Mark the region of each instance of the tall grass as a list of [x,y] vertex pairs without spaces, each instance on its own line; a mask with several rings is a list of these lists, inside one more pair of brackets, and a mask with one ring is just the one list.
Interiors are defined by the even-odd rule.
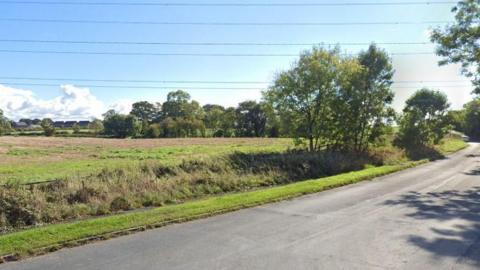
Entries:
[[235,153],[219,157],[190,160],[185,160],[176,165],[168,165],[152,160],[141,163],[127,164],[121,168],[105,168],[99,172],[85,176],[81,175],[64,178],[51,182],[33,185],[22,185],[14,183],[5,185],[0,193],[0,231],[7,231],[28,226],[54,223],[62,221],[109,214],[134,209],[167,205],[219,194],[246,191],[258,188],[279,185],[363,169],[367,166],[375,166],[383,164],[382,160],[370,154],[330,153],[313,153],[298,151],[258,153]]

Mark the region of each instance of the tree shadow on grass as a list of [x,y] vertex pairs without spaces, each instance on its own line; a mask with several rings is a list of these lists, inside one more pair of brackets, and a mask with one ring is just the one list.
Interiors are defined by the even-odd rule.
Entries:
[[426,159],[432,161],[446,158],[443,154],[436,149],[432,147],[424,146],[418,146],[414,147],[407,147],[405,151],[408,158],[415,161]]
[[406,206],[414,211],[407,215],[407,217],[419,220],[435,220],[441,222],[446,222],[459,223],[448,229],[430,228],[435,236],[432,239],[417,235],[410,235],[408,241],[412,244],[422,249],[427,251],[436,257],[447,257],[456,258],[457,262],[466,263],[480,268],[480,187],[475,187],[465,191],[454,191],[432,192],[424,194],[413,191],[406,194],[397,200],[390,200],[385,202],[386,205],[399,205]]
[[320,152],[291,151],[284,153],[234,153],[228,156],[228,161],[235,170],[241,173],[246,173],[261,174],[267,172],[274,172],[292,181],[296,181],[334,175],[341,173],[363,169],[368,165],[372,165],[377,166],[382,164],[382,161],[378,158],[365,153]]

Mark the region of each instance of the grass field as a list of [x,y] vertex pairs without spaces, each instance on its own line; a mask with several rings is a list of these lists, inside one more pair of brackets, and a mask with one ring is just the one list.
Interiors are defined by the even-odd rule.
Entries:
[[[392,146],[374,147],[370,152],[361,154],[330,152],[310,153],[295,149],[291,139],[181,139],[127,140],[84,138],[0,137],[0,181],[2,185],[0,195],[0,256],[14,253],[23,256],[82,242],[87,238],[100,236],[105,237],[134,228],[143,229],[290,198],[360,181],[397,171],[464,148],[467,144],[456,137],[449,137],[423,155],[422,159],[412,160],[406,152]],[[146,209],[139,212],[132,209]]]
[[195,159],[236,152],[248,153],[259,152],[281,152],[293,147],[292,141],[287,139],[177,139],[133,140],[86,138],[58,138],[36,137],[0,137],[0,183],[12,182],[19,182],[23,183],[47,181],[69,177],[75,177],[84,176],[101,170],[105,168],[115,168],[135,164],[147,160],[155,160],[164,164],[177,164],[187,159]]

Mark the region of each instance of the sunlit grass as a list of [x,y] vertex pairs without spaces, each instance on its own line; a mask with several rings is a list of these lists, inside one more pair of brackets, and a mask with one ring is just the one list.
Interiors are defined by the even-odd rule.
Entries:
[[54,225],[22,231],[0,236],[0,255],[18,254],[20,256],[42,252],[43,248],[61,247],[74,244],[69,242],[89,237],[102,235],[114,232],[142,226],[145,227],[189,220],[211,215],[278,201],[358,182],[398,171],[418,164],[418,162],[412,162],[402,165],[376,167],[329,177],[249,192],[212,197],[182,204],[167,206],[145,211],[112,216],[63,224]]

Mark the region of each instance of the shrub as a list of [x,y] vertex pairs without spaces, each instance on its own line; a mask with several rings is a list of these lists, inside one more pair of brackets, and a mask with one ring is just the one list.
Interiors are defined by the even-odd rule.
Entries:
[[79,203],[87,203],[93,198],[99,195],[99,192],[98,192],[94,189],[90,187],[86,187],[78,190],[69,196],[67,200],[70,204]]
[[131,209],[131,205],[130,202],[124,197],[121,196],[114,198],[110,205],[110,210],[114,212],[121,211],[121,210],[125,211]]
[[47,136],[49,137],[54,135],[56,131],[55,127],[54,126],[53,121],[50,119],[46,118],[42,120],[40,125],[43,129],[45,136]]
[[146,131],[145,136],[145,137],[150,138],[159,138],[161,136],[162,132],[160,124],[151,124]]

